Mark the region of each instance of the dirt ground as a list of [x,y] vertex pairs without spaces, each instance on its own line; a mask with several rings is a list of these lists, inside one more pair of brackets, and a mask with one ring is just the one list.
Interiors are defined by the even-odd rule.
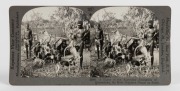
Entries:
[[103,72],[103,76],[108,77],[158,77],[160,76],[159,69],[159,53],[157,49],[155,49],[154,54],[154,67],[152,68],[150,67],[150,63],[149,61],[146,67],[142,67],[141,71],[140,72],[139,67],[132,67],[130,71],[129,72],[128,74],[127,72],[126,65],[128,64],[119,64],[114,66],[116,67],[108,68],[103,68],[103,65],[102,67],[104,60],[104,59],[97,60],[97,56],[96,56],[97,54],[95,52],[91,53],[91,57],[92,61],[91,60],[91,65],[94,65],[99,71]]
[[[34,70],[33,71],[29,69],[32,69],[30,68],[25,71],[32,71],[32,72],[32,75],[29,77],[89,77],[90,75],[89,76],[90,72],[89,74],[90,70],[90,52],[85,50],[84,49],[83,56],[84,54],[83,59],[84,59],[83,64],[83,68],[85,69],[79,69],[79,65],[81,64],[78,63],[74,66],[72,66],[70,72],[68,71],[68,67],[64,66],[66,67],[62,67],[60,64],[61,67],[58,73],[56,73],[56,65],[58,64],[53,63],[47,64],[42,67],[43,68],[38,68]],[[31,59],[26,59],[26,57],[24,53],[23,53],[21,57],[22,61],[21,59],[21,70],[23,70],[23,68],[28,67],[30,65],[32,65],[33,60]]]

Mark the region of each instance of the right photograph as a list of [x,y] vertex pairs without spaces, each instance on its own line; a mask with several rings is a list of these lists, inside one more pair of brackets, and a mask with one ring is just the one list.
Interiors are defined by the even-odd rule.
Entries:
[[150,78],[155,77],[155,78],[160,76],[159,67],[159,22],[158,18],[155,13],[148,9],[140,7],[107,7],[99,10],[94,13],[90,19],[91,23],[91,28],[90,32],[91,34],[90,38],[91,42],[91,47],[89,48],[91,61],[90,64],[90,77],[129,77]]

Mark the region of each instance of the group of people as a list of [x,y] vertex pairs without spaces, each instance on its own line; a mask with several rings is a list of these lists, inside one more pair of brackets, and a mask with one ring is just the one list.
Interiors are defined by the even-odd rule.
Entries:
[[[85,48],[89,48],[89,52],[92,43],[90,31],[91,26],[89,21],[79,21],[77,24],[77,26],[76,33],[72,33],[69,39],[68,40],[73,43],[76,41],[77,42],[81,45],[77,46],[76,44],[78,43],[72,44],[70,45],[73,47],[75,47],[78,52],[80,56],[80,68],[82,68],[83,64],[83,51]],[[132,38],[134,42],[137,40],[142,40],[146,42],[146,44],[144,45],[150,53],[151,57],[151,65],[153,65],[154,61],[154,54],[153,56],[155,46],[158,40],[158,31],[159,29],[157,17],[156,19],[149,21],[148,24],[149,25],[145,32],[143,34],[143,38],[141,35],[141,38]],[[105,46],[105,42],[104,32],[100,24],[98,24],[93,28],[96,30],[95,33],[95,45],[97,49],[96,50],[98,59],[100,59],[104,54],[108,57],[114,58],[111,56],[114,56],[112,52],[112,50],[117,50],[117,47],[114,47],[113,42],[112,44],[109,40]],[[27,59],[32,57],[33,36],[32,29],[31,29],[29,24],[27,24],[27,31],[25,32],[24,43],[25,41],[26,55]],[[67,42],[67,40],[62,40],[62,43],[56,47],[57,46],[53,46],[54,48],[58,53],[53,53],[54,57],[58,54],[58,57],[62,57],[64,55],[64,51],[67,46],[69,45]],[[125,44],[123,44],[123,45],[119,43],[117,46],[118,46],[122,49],[125,49],[134,51],[136,49],[131,47],[133,46],[128,46]],[[47,46],[52,48],[52,46],[48,43],[47,42]],[[137,46],[141,44],[136,42]],[[38,56],[38,52],[36,52],[35,55]],[[59,60],[61,59],[56,57],[56,59]],[[40,42],[39,44],[39,48],[40,46]],[[71,53],[66,53],[69,54]],[[78,36],[79,35],[81,36]],[[116,49],[113,49],[114,48]],[[125,54],[125,51],[124,52]]]
[[[90,43],[90,33],[89,28],[90,26],[88,21],[86,21],[86,25],[84,21],[79,21],[77,24],[77,26],[76,33],[68,34],[71,35],[71,36],[65,39],[61,39],[62,42],[58,45],[52,44],[49,43],[51,42],[48,42],[44,44],[39,41],[35,43],[34,41],[32,29],[31,29],[29,24],[27,24],[27,31],[25,31],[24,39],[24,43],[26,52],[26,57],[27,59],[32,58],[32,54],[34,54],[33,57],[35,56],[39,58],[44,60],[48,58],[49,59],[60,61],[64,54],[67,55],[71,54],[71,52],[69,52],[73,50],[68,49],[65,51],[66,47],[67,48],[73,47],[76,48],[76,51],[79,51],[80,59],[80,68],[82,68],[83,58],[83,51]],[[75,42],[78,42],[76,41],[80,42],[78,46],[77,46]],[[55,51],[57,52],[54,52]]]
[[[157,19],[157,17],[156,16],[153,20],[149,20],[147,23],[148,27],[144,28],[145,27],[141,27],[139,31],[142,31],[139,33],[137,33],[137,37],[130,37],[130,39],[128,39],[126,43],[122,43],[121,41],[116,42],[118,43],[113,43],[109,40],[103,40],[105,39],[104,36],[103,31],[100,26],[99,24],[97,29],[99,30],[97,34],[96,41],[97,52],[98,60],[101,53],[101,58],[103,54],[105,56],[115,60],[117,60],[117,62],[121,61],[127,61],[125,62],[133,61],[136,56],[136,61],[145,62],[150,61],[151,66],[155,65],[154,64],[154,49],[156,48],[158,49],[159,36],[158,31],[159,33],[159,22]],[[104,41],[109,41],[105,43]],[[150,56],[148,54],[149,52]],[[100,54],[99,53],[100,50]]]

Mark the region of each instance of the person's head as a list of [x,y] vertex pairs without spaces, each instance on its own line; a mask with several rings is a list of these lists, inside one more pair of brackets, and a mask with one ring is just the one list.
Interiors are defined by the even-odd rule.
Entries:
[[108,45],[111,45],[111,42],[108,42]]
[[90,25],[89,27],[89,21],[83,21],[86,23],[84,23],[83,27],[85,30],[89,30]]
[[151,20],[148,21],[148,26],[149,28],[153,28],[153,21]]
[[98,29],[101,29],[101,25],[99,23],[97,26]]
[[66,44],[66,40],[64,40],[63,39],[62,44]]
[[138,44],[138,39],[134,39],[133,44]]
[[155,15],[154,20],[157,20],[157,17]]
[[83,27],[83,22],[82,21],[78,21],[77,26],[78,24],[78,29],[82,29]]
[[29,27],[29,22],[27,25],[27,30],[28,32],[30,25]]

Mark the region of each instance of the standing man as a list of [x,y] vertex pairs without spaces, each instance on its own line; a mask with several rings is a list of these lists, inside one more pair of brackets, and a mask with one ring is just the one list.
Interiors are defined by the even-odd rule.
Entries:
[[[83,58],[83,49],[86,47],[84,46],[90,43],[90,37],[89,24],[87,20],[85,25],[85,23],[81,21],[79,21],[78,24],[78,30],[81,31],[81,38],[80,51],[80,67],[82,70]],[[84,26],[83,24],[84,23]]]
[[150,53],[151,59],[151,66],[153,66],[154,62],[154,55],[152,54],[154,54],[155,40],[155,36],[157,36],[157,32],[153,26],[153,22],[151,19],[148,23],[148,27],[149,26],[146,32],[145,33],[145,39],[147,43],[146,44],[147,49]]
[[85,48],[88,48],[89,52],[90,50],[90,41],[91,43],[90,38],[90,25],[89,21],[85,21],[85,25],[84,23],[83,27],[86,34],[84,37],[85,44]]
[[32,47],[31,49],[32,45],[33,38],[32,34],[32,31],[29,26],[29,24],[27,24],[27,31],[25,33],[25,39],[24,37],[25,41],[26,53],[27,59],[28,59],[30,55],[31,58],[31,51]]
[[[103,30],[101,28],[100,24],[98,24],[97,29],[96,41],[97,43],[96,44],[97,48],[98,58],[99,60],[99,50],[102,58],[103,45],[104,43],[103,44],[104,40]],[[100,46],[100,51],[99,49]]]
[[158,17],[155,17],[153,22],[153,26],[155,30],[156,32],[157,30],[157,33],[155,37],[155,41],[156,43],[155,42],[156,45],[157,50],[159,47],[159,35],[158,37],[159,33],[158,35],[159,31],[158,33],[159,29],[159,22],[157,18]]
[[83,51],[85,44],[85,40],[87,36],[87,31],[83,29],[83,22],[82,21],[78,21],[78,31],[81,31],[81,38],[80,51],[80,69],[82,69],[83,59]]
[[105,52],[107,57],[111,56],[110,55],[110,53],[112,49],[111,42],[108,42],[107,46],[105,48]]

